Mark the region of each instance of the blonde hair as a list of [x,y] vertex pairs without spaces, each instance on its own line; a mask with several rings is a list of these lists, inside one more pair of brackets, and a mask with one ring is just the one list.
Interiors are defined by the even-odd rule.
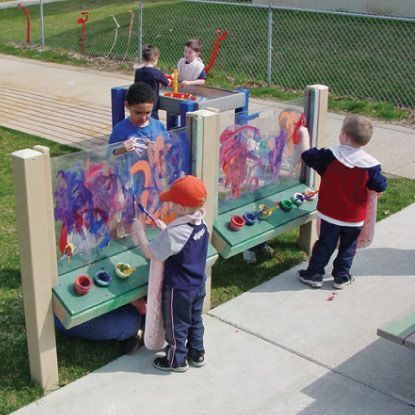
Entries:
[[358,115],[350,115],[345,118],[343,122],[342,131],[345,134],[358,146],[363,146],[367,144],[370,140],[372,136],[373,132],[373,126],[370,120],[365,117]]

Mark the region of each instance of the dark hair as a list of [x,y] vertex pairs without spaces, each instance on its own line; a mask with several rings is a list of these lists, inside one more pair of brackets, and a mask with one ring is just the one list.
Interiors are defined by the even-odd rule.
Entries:
[[143,48],[142,55],[142,59],[146,62],[154,62],[160,56],[160,52],[158,48],[152,45],[145,45]]
[[200,52],[202,46],[200,40],[195,38],[196,39],[191,39],[186,42],[185,45],[186,46],[192,49],[196,52]]
[[144,103],[154,103],[154,93],[152,88],[147,84],[143,82],[136,82],[129,87],[126,96],[126,100],[129,105],[134,105]]
[[370,140],[372,136],[373,132],[373,126],[371,122],[368,118],[358,115],[351,115],[344,118],[342,130],[355,144],[359,146],[363,146],[367,144]]

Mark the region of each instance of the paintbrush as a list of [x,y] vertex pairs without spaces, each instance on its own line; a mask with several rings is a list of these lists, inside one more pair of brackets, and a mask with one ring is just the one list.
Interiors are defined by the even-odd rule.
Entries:
[[136,205],[142,213],[143,213],[152,221],[156,224],[157,224],[156,220],[153,215],[149,212],[138,202],[136,202]]

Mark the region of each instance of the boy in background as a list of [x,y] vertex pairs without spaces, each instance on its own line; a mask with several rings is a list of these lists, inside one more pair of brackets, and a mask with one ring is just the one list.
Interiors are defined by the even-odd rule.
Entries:
[[151,117],[158,120],[159,118],[158,113],[160,84],[166,87],[169,85],[169,80],[163,72],[156,68],[160,54],[159,49],[152,45],[144,45],[142,55],[143,66],[135,71],[134,83],[139,82],[143,82],[147,84],[152,88],[154,95],[154,106],[151,115]]
[[188,363],[198,368],[205,364],[203,339],[204,329],[202,318],[203,301],[205,296],[206,264],[209,236],[207,227],[203,221],[206,211],[202,208],[207,196],[206,189],[202,181],[196,177],[188,175],[176,180],[169,189],[159,195],[160,201],[165,202],[171,202],[176,218],[167,225],[159,219],[156,223],[161,232],[152,242],[148,243],[142,223],[137,219],[133,224],[132,231],[133,239],[140,247],[143,254],[148,258],[154,260],[164,261],[164,275],[162,287],[162,311],[164,319],[165,338],[167,343],[165,356],[156,358],[153,363],[154,368],[165,371],[184,372],[189,368]]
[[203,62],[200,57],[201,43],[199,39],[190,39],[185,43],[184,50],[184,57],[180,59],[177,65],[179,82],[182,88],[191,85],[204,85],[206,77],[205,66]]
[[298,271],[299,279],[314,288],[320,288],[323,284],[324,270],[339,241],[338,253],[333,265],[332,275],[334,278],[333,287],[339,290],[351,284],[352,278],[349,272],[356,252],[357,240],[366,217],[368,190],[380,193],[387,188],[386,179],[382,173],[380,163],[361,148],[370,141],[373,131],[373,126],[367,118],[357,115],[352,115],[345,118],[339,137],[340,145],[322,149],[312,148],[302,153],[302,158],[306,165],[314,169],[321,177],[317,209],[321,222],[319,238],[314,245],[307,269]]

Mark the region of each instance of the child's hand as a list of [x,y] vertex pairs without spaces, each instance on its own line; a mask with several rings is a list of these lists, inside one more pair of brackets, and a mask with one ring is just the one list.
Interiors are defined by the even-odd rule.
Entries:
[[144,315],[146,314],[147,306],[146,302],[144,298],[140,298],[136,300],[135,300],[130,303],[132,305],[136,308],[140,315]]
[[187,80],[183,81],[182,81],[180,85],[182,87],[180,88],[184,88],[189,85],[190,85],[190,81],[185,81]]
[[167,227],[166,223],[165,223],[161,220],[157,218],[155,223],[158,229],[162,231],[163,230]]
[[140,234],[144,234],[144,226],[142,222],[138,219],[136,217],[133,221],[131,228],[131,236],[132,240],[135,245],[140,245]]
[[134,151],[134,145],[135,139],[133,138],[131,138],[123,142],[124,148],[126,152],[129,152]]

